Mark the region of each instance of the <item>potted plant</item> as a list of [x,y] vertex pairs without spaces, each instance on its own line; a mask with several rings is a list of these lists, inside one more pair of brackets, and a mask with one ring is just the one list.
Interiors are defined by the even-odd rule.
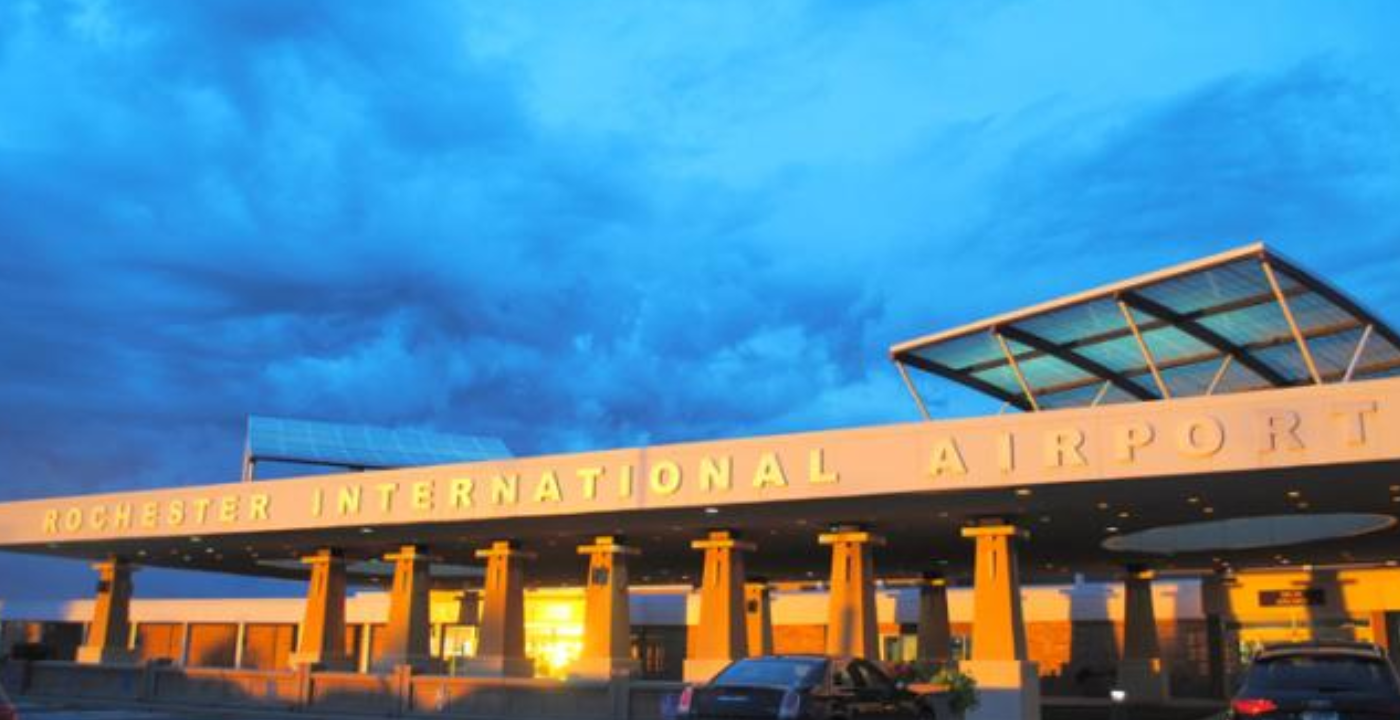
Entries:
[[976,708],[979,704],[979,697],[975,679],[950,665],[943,668],[934,676],[933,683],[944,687],[947,694],[949,706],[955,718],[963,718],[967,712]]
[[[887,666],[890,676],[905,689],[916,694],[927,697],[935,709],[946,707],[954,720],[959,720],[965,716],[966,712],[977,707],[979,700],[975,680],[957,669],[955,665],[921,660],[893,663]],[[939,713],[940,720],[944,715]]]

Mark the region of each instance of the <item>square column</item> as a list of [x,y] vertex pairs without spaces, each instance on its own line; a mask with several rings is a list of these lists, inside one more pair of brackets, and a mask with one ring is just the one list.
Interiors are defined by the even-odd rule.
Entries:
[[1226,578],[1219,572],[1215,572],[1201,578],[1200,592],[1206,627],[1206,645],[1210,698],[1226,698],[1230,697],[1226,665],[1226,616],[1229,612],[1229,603],[1225,586]]
[[133,566],[125,559],[114,558],[92,565],[99,575],[93,609],[93,614],[86,643],[77,650],[77,662],[85,664],[119,664],[133,661],[133,655],[129,648],[130,630],[130,603],[134,588],[132,580]]
[[578,547],[579,554],[589,556],[589,567],[585,585],[585,620],[582,654],[573,667],[572,675],[583,678],[607,679],[617,675],[630,675],[637,669],[637,662],[631,658],[630,613],[626,557],[639,554],[637,549],[624,545],[620,537],[598,536],[592,544]]
[[385,559],[396,563],[382,657],[373,665],[377,671],[393,671],[396,667],[406,665],[420,671],[429,669],[434,663],[430,653],[430,564],[432,559],[421,546],[405,545],[396,553],[386,555]]
[[1123,657],[1119,664],[1117,679],[1118,687],[1127,692],[1127,701],[1136,704],[1163,704],[1169,699],[1168,675],[1162,662],[1152,589],[1153,572],[1143,567],[1129,566],[1125,578],[1124,631]]
[[917,631],[917,660],[946,663],[951,660],[951,630],[947,592],[947,582],[941,573],[925,573],[919,587],[919,609]]
[[338,549],[322,549],[314,555],[302,558],[302,562],[310,566],[311,571],[304,615],[297,651],[289,659],[293,669],[308,665],[314,669],[349,669],[352,661],[345,653],[346,576],[345,559]]
[[1040,716],[1039,678],[1036,664],[1028,661],[1015,542],[1026,534],[1007,523],[963,528],[962,535],[975,541],[974,608],[972,659],[963,664],[963,669],[976,680],[981,696],[980,706],[968,714],[968,720],[1038,720]]
[[[534,662],[525,655],[524,562],[534,558],[533,554],[521,550],[518,545],[510,541],[496,541],[487,549],[476,551],[476,557],[487,561],[483,606],[480,621],[476,656],[466,661],[464,666],[466,674],[476,676],[517,677],[531,677],[534,673]],[[464,596],[464,605],[468,602]]]
[[746,583],[744,589],[748,653],[748,657],[758,657],[772,654],[774,650],[771,604],[771,592],[766,579],[755,578],[750,582]]
[[756,549],[753,544],[740,541],[734,533],[722,531],[711,531],[706,539],[691,542],[691,548],[704,551],[704,565],[701,588],[700,621],[701,632],[697,633],[695,646],[691,648],[684,663],[684,679],[689,682],[706,682],[732,661],[747,656],[747,627],[744,598],[744,571],[743,552]]
[[857,527],[837,527],[832,532],[819,535],[819,543],[832,547],[832,561],[828,602],[827,654],[840,657],[858,657],[874,660],[879,660],[878,631],[874,590],[874,570],[872,548],[884,544],[884,539]]

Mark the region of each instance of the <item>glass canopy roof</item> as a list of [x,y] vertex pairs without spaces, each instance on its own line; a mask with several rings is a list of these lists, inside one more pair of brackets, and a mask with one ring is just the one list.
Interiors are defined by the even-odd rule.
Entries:
[[925,416],[924,404],[908,374],[910,368],[957,381],[1026,411],[1247,391],[1264,388],[1342,382],[1400,374],[1400,335],[1352,300],[1259,243],[1172,268],[894,346],[890,352]]
[[250,415],[248,421],[247,462],[267,461],[375,469],[468,462],[512,457],[511,453],[499,439],[407,429],[398,429]]

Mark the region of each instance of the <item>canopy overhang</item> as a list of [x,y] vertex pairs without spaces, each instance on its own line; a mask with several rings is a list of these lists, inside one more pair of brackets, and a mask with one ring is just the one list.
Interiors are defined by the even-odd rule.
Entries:
[[889,351],[926,418],[924,400],[908,374],[909,368],[958,382],[1026,411],[1209,395],[1386,377],[1400,373],[1400,335],[1355,301],[1260,243],[895,345]]
[[[449,465],[0,503],[0,549],[91,560],[120,556],[145,565],[286,578],[305,577],[295,560],[322,547],[340,548],[353,561],[372,561],[410,543],[424,545],[446,565],[480,565],[473,552],[499,539],[517,540],[537,555],[527,572],[535,583],[577,585],[585,570],[574,548],[599,535],[624,534],[643,550],[632,562],[632,575],[641,584],[693,581],[701,557],[688,544],[716,527],[739,532],[759,546],[747,559],[750,572],[780,580],[820,580],[831,558],[816,538],[831,525],[863,524],[888,539],[876,558],[883,578],[916,577],[927,569],[966,574],[973,555],[959,528],[995,517],[1017,523],[1032,534],[1021,555],[1028,578],[1060,580],[1076,572],[1106,577],[1130,562],[1151,562],[1164,570],[1199,571],[1213,566],[1376,565],[1400,560],[1400,529],[1382,522],[1363,533],[1301,543],[1199,545],[1165,557],[1105,546],[1109,539],[1165,526],[1260,516],[1329,517],[1348,513],[1393,517],[1400,509],[1400,378],[1136,404],[895,425]],[[444,578],[460,587],[469,577]]]

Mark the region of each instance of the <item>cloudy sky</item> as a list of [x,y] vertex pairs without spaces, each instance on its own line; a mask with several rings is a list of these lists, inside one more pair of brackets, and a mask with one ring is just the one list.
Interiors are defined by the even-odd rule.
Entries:
[[[885,356],[891,342],[1263,238],[1396,321],[1400,287],[1400,7],[1393,3],[724,2],[329,2],[11,0],[0,4],[0,499],[234,480],[246,413],[278,414],[496,435],[523,454],[913,420],[917,414]],[[0,556],[0,598],[82,595],[91,589],[86,571]],[[142,592],[226,593],[228,584],[147,572]],[[996,406],[945,386],[932,386],[936,414],[984,413]]]

